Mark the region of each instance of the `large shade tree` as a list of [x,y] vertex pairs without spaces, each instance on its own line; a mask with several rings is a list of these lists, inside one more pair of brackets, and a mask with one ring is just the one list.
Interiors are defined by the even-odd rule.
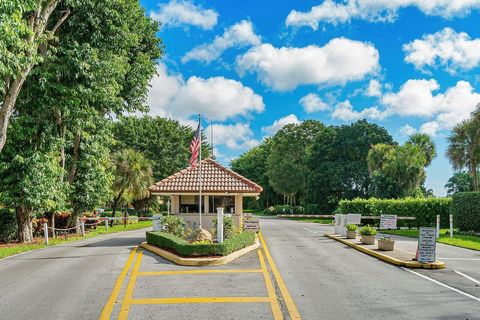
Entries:
[[273,137],[270,152],[267,161],[267,174],[270,184],[276,192],[285,196],[288,204],[297,204],[297,197],[300,204],[304,204],[304,201],[307,196],[307,184],[309,173],[309,166],[308,161],[312,145],[319,134],[323,131],[325,127],[321,122],[313,120],[308,120],[298,124],[288,124],[278,131]]

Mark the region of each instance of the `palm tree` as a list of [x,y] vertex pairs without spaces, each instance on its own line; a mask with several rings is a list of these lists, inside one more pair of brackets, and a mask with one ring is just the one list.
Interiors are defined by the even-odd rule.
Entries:
[[419,133],[415,133],[417,134],[412,135],[407,142],[408,143],[419,147],[421,151],[425,154],[426,160],[426,166],[428,167],[436,156],[437,155],[436,150],[435,144],[431,138],[431,137],[425,134]]
[[448,181],[445,186],[447,190],[447,195],[452,195],[458,192],[467,192],[472,190],[472,180],[469,173],[465,172],[461,171],[463,172],[456,172]]
[[133,200],[144,199],[148,194],[148,187],[152,184],[153,178],[153,173],[150,164],[143,154],[132,149],[123,149],[113,155],[112,162],[114,169],[114,175],[115,177],[113,185],[115,196],[113,203],[113,217],[121,199],[128,195]]
[[455,170],[461,170],[467,168],[471,178],[474,191],[478,191],[480,183],[478,173],[480,161],[480,120],[474,113],[472,118],[464,121],[455,126],[451,134],[448,138],[448,143],[449,143],[446,154]]

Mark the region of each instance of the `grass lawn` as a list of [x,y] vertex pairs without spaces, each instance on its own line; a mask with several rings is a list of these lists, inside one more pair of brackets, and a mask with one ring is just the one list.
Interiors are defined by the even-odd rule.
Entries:
[[322,224],[326,224],[333,225],[333,221],[332,219],[324,218],[318,218],[300,217],[288,217],[288,219],[293,220],[305,222],[309,222]]
[[[99,226],[94,230],[86,231],[85,238],[77,236],[73,234],[66,239],[62,236],[59,236],[55,239],[49,237],[49,245],[55,245],[95,237],[100,235],[120,232],[125,231],[136,230],[146,228],[152,226],[152,221],[140,221],[136,224],[126,225],[125,229],[123,225],[119,225],[111,227],[109,227],[108,232],[104,226]],[[5,244],[0,244],[0,259],[6,257],[24,252],[33,250],[45,247],[43,237],[34,239],[34,243],[24,244],[13,243]]]
[[[440,237],[437,242],[450,245],[469,249],[478,250],[480,251],[480,237],[475,236],[454,234],[453,238],[450,238],[449,233],[449,229],[440,229]],[[418,230],[391,230],[389,231],[382,231],[382,233],[392,234],[402,236],[410,237],[414,238],[418,238]]]

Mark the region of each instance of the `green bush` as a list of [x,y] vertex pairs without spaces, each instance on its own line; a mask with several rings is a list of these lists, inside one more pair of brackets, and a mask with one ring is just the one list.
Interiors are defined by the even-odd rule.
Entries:
[[247,231],[233,236],[229,239],[225,240],[222,244],[214,243],[190,243],[183,239],[171,234],[163,232],[146,232],[147,243],[161,248],[174,250],[178,254],[185,257],[196,256],[208,256],[217,255],[224,256],[229,254],[234,251],[241,249],[254,244],[255,242],[255,233]]
[[363,227],[359,230],[360,235],[367,236],[375,236],[377,233],[377,231],[372,227],[368,225]]
[[471,232],[480,232],[480,192],[462,192],[454,194],[451,208],[451,212],[453,216],[454,225],[462,231]]
[[183,217],[179,217],[174,215],[171,215],[164,217],[162,222],[164,226],[166,232],[180,238],[185,239],[186,237],[186,231],[185,233],[186,226],[185,219],[184,221]]
[[[224,215],[223,221],[224,229],[223,231],[224,239],[228,239],[235,235],[235,230],[234,221],[232,217],[225,217]],[[213,237],[216,238],[217,230],[217,220],[215,217],[213,220]]]
[[356,231],[357,229],[357,225],[353,224],[348,224],[345,226],[347,231]]
[[17,226],[16,222],[15,211],[7,208],[2,208],[4,209],[0,209],[0,242],[8,242],[16,239],[17,235]]
[[449,217],[452,198],[415,198],[393,199],[362,199],[358,198],[351,200],[341,200],[339,204],[339,210],[341,214],[356,213],[361,214],[364,216],[379,216],[382,214],[389,214],[408,217],[414,217],[417,219],[410,222],[413,226],[420,227],[435,226],[436,220],[436,215],[440,215],[441,221],[441,227],[446,228],[449,224]]

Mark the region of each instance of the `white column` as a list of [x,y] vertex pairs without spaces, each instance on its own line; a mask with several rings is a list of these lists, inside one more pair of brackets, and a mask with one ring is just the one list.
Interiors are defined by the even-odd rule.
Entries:
[[[210,213],[209,202],[209,197],[208,195],[204,195],[203,197],[203,201],[204,207],[203,213],[207,213],[206,214]],[[212,209],[213,211],[213,208]]]
[[224,208],[222,207],[218,207],[217,210],[217,242],[219,243],[223,243],[223,212]]
[[172,198],[172,205],[171,203],[172,209],[171,207],[172,212],[170,213],[175,214],[179,214],[180,206],[180,196],[178,195],[172,195],[171,200]]
[[243,195],[241,194],[235,196],[235,215],[243,215]]

